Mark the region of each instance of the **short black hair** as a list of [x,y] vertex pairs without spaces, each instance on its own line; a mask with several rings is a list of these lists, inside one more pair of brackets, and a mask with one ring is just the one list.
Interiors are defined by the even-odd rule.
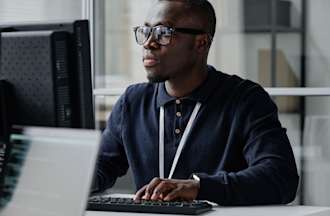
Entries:
[[205,18],[208,24],[207,29],[208,32],[212,37],[213,38],[215,34],[216,28],[216,14],[214,8],[211,3],[207,0],[157,0],[160,1],[175,1],[184,3],[191,12],[192,10],[192,12],[202,16],[204,18]]

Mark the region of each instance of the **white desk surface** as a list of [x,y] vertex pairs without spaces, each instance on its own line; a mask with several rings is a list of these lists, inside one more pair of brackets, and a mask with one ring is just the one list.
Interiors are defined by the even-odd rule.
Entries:
[[[330,216],[330,207],[307,206],[293,205],[274,205],[270,206],[260,206],[238,207],[226,207],[218,206],[212,208],[214,209],[201,215],[206,216]],[[86,216],[140,216],[144,215],[148,216],[171,215],[173,216],[173,214],[162,214],[140,213],[116,212],[87,211],[85,215]],[[121,195],[116,194],[115,196],[125,197],[126,195],[119,194]]]
[[[202,214],[204,216],[330,216],[330,207],[303,206],[255,206],[251,207],[214,207],[212,211]],[[87,211],[85,215],[86,216],[140,216],[144,215],[148,216],[163,215],[171,215],[169,214],[161,214],[139,213],[117,212],[107,212]]]

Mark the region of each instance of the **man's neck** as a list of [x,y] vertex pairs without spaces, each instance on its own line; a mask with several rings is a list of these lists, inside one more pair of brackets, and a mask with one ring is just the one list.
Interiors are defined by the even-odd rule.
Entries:
[[180,98],[188,95],[195,89],[201,85],[206,79],[208,74],[207,69],[207,65],[203,68],[199,69],[199,71],[193,71],[190,76],[182,77],[178,77],[174,79],[171,79],[165,82],[165,87],[168,94],[174,97]]

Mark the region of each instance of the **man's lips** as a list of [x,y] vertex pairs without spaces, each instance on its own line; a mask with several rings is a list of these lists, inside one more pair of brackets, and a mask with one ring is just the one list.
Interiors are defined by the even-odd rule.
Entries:
[[143,63],[145,67],[150,67],[154,66],[159,63],[159,60],[157,58],[153,57],[147,57],[149,56],[143,58]]

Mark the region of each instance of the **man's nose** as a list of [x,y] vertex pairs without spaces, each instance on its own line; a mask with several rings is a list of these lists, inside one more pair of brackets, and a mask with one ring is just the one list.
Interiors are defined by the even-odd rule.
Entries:
[[147,49],[156,49],[160,47],[159,43],[157,42],[153,33],[154,32],[152,32],[147,40],[143,45],[144,48]]

